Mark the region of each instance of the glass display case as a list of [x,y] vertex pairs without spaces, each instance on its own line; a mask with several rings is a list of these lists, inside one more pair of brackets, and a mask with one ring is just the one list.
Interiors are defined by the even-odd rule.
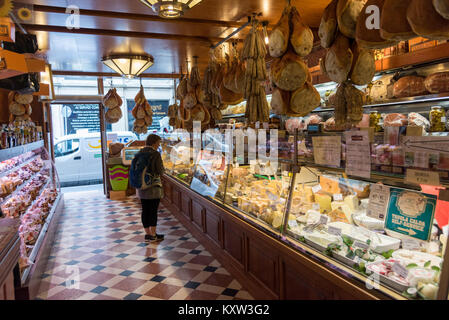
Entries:
[[[265,226],[277,232],[281,231],[283,219],[286,209],[287,202],[289,194],[291,174],[290,170],[282,170],[280,166],[273,170],[269,164],[262,164],[261,162],[247,166],[230,165],[229,172],[226,184],[226,193],[224,203],[234,210],[245,215],[249,215]],[[284,169],[288,169],[283,165]]]
[[[162,153],[162,158],[167,175],[168,174],[174,177],[178,180],[189,186],[192,180],[196,161],[193,148],[189,146],[190,136],[186,137],[179,134],[174,133],[168,136],[164,136],[161,143]],[[182,142],[187,140],[187,144]]]
[[[276,170],[270,170],[269,163],[234,156],[233,163],[227,163],[204,152],[196,163],[195,177],[200,181],[218,177],[215,183],[218,187],[214,195],[196,191],[231,213],[236,215],[289,246],[311,255],[331,268],[395,298],[418,299],[432,299],[447,297],[449,267],[443,268],[448,256],[447,247],[449,212],[449,123],[443,115],[449,111],[449,95],[411,98],[365,106],[362,122],[353,129],[332,126],[333,108],[313,111],[314,124],[299,126],[278,136],[278,153],[279,165]],[[269,134],[265,143],[257,147],[259,151],[268,154],[270,150]],[[255,148],[245,140],[244,147],[245,153]]]

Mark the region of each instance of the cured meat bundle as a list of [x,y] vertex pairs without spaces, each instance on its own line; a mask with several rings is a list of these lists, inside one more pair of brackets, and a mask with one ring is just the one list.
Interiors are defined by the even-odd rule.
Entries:
[[297,117],[301,117],[306,115],[320,105],[321,101],[320,96],[318,92],[311,83],[311,75],[307,65],[302,58],[308,55],[312,51],[313,45],[313,34],[311,30],[302,20],[298,11],[295,7],[288,5],[285,9],[279,21],[270,35],[269,51],[271,56],[275,58],[271,65],[270,76],[271,81],[274,87],[271,104],[273,112],[280,115],[285,115]]

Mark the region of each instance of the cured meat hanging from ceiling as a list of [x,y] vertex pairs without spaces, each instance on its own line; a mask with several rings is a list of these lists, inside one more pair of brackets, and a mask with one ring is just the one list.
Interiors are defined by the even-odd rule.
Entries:
[[[321,41],[321,45],[327,50],[325,56],[320,62],[321,72],[326,75],[333,81],[338,83],[335,102],[335,125],[340,126],[347,124],[357,125],[363,118],[363,106],[366,101],[366,97],[365,93],[357,89],[355,85],[365,85],[370,84],[375,74],[375,63],[374,52],[371,48],[370,40],[366,42],[359,40],[360,30],[360,19],[364,12],[365,5],[368,5],[367,0],[333,0],[325,9],[321,21],[319,29],[319,36]],[[389,46],[392,42],[388,41],[384,41],[383,45]],[[373,0],[377,4],[378,0]]]
[[285,115],[297,117],[301,117],[305,116],[318,107],[321,103],[321,99],[319,94],[312,84],[312,79],[308,68],[303,58],[310,54],[312,50],[314,37],[312,31],[303,21],[297,9],[289,3],[287,4],[280,19],[272,31],[269,37],[269,53],[274,59],[271,66],[270,79],[274,86],[272,97],[271,105],[273,112],[279,115]]

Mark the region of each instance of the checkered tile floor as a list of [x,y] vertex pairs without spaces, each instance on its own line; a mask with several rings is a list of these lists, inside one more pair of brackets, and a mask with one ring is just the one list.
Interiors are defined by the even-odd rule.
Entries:
[[158,299],[195,300],[205,300],[252,299],[251,295],[231,276],[179,222],[168,210],[161,205],[158,223],[158,233],[165,233],[165,240],[159,243],[144,244],[144,233],[140,220],[140,204],[136,198],[131,198],[126,201],[112,201],[105,199],[103,195],[96,191],[88,193],[80,193],[80,199],[73,194],[66,194],[65,209],[61,217],[57,235],[47,266],[47,270],[42,276],[38,299],[57,300],[81,299],[85,300],[98,299],[106,300],[113,299],[135,300]]

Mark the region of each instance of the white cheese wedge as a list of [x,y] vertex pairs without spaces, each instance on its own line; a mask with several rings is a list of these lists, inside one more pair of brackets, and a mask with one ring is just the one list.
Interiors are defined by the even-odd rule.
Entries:
[[355,195],[349,195],[344,198],[344,203],[348,205],[349,207],[353,212],[359,210],[359,200],[357,196]]
[[332,210],[341,209],[339,210],[343,211],[347,219],[350,223],[354,223],[353,222],[352,216],[354,212],[344,201],[333,201],[331,204]]

